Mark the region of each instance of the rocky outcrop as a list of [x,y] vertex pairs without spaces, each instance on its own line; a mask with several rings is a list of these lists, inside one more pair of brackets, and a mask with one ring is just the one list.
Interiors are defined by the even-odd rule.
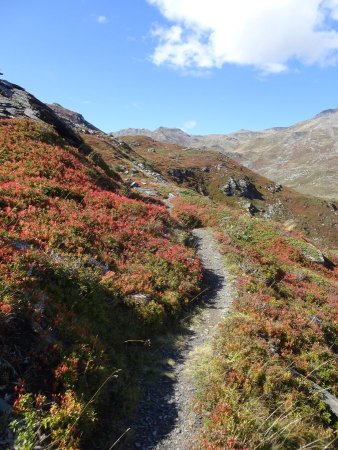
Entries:
[[268,190],[273,193],[277,193],[282,191],[282,186],[281,184],[277,184],[271,183],[273,184],[270,184],[266,186],[267,190]]
[[190,169],[173,169],[169,171],[168,170],[168,175],[175,179],[176,182],[181,183],[188,180],[188,179],[193,177],[194,176],[194,172]]
[[300,240],[293,238],[288,238],[288,242],[300,252],[304,258],[312,262],[328,266],[332,266],[332,262],[328,260],[320,250],[311,243]]
[[84,144],[82,140],[63,120],[61,120],[53,110],[45,104],[40,101],[21,87],[4,80],[0,80],[0,118],[27,118],[47,123],[53,126],[58,133],[72,145],[78,147]]
[[57,103],[47,105],[58,115],[59,119],[60,118],[70,127],[77,132],[81,132],[89,134],[100,134],[103,132],[83,118],[84,117],[79,113],[70,110],[64,107]]
[[261,193],[257,190],[256,186],[252,183],[248,177],[246,177],[235,179],[230,177],[228,181],[221,189],[226,196],[231,196],[244,197],[248,199],[262,199]]

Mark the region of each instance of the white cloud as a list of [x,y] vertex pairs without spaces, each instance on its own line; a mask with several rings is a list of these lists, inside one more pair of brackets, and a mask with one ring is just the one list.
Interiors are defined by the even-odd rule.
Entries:
[[323,7],[326,8],[331,9],[332,19],[334,20],[338,20],[338,0],[325,0],[323,3]]
[[197,125],[197,122],[194,120],[188,120],[190,121],[185,122],[182,128],[182,130],[186,131],[194,129]]
[[156,65],[167,64],[185,70],[219,68],[226,64],[252,65],[264,73],[279,73],[287,70],[291,59],[306,65],[318,64],[322,66],[334,64],[338,61],[338,37],[337,24],[333,22],[338,20],[338,0],[146,0],[152,5],[158,8],[162,15],[172,24],[164,26],[157,26],[153,32],[157,45],[151,59]]
[[104,24],[108,22],[108,18],[106,16],[102,15],[101,15],[97,17],[97,22],[101,24]]

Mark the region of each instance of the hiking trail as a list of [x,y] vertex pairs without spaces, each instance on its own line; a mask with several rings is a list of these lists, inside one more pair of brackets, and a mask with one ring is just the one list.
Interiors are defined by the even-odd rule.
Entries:
[[201,428],[201,418],[193,411],[192,404],[195,394],[194,383],[189,368],[193,352],[207,343],[212,337],[217,329],[218,324],[226,314],[231,304],[233,294],[229,275],[224,266],[223,257],[219,251],[218,246],[211,229],[200,228],[192,231],[196,245],[197,253],[203,265],[206,290],[200,301],[201,311],[196,316],[187,329],[179,347],[161,348],[159,357],[168,361],[166,371],[155,382],[142,386],[144,395],[137,413],[137,419],[131,428],[134,436],[133,442],[128,445],[128,449],[155,450],[187,450],[192,448]]

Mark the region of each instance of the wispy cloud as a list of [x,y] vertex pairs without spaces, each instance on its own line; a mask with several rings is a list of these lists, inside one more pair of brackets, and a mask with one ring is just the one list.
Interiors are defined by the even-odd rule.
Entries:
[[187,121],[183,124],[182,129],[182,130],[187,131],[189,131],[193,129],[197,126],[197,122],[194,120],[190,120],[188,121]]
[[297,61],[305,65],[335,65],[338,61],[338,0],[182,0],[146,0],[152,5],[157,7],[170,24],[159,26],[152,32],[158,43],[151,58],[156,65],[167,64],[184,71],[198,69],[206,70],[221,67],[227,64],[249,65],[255,67],[265,74],[287,72],[291,60]]
[[137,101],[133,101],[131,104],[131,107],[134,109],[138,110],[142,110],[142,106]]
[[108,18],[105,16],[103,15],[101,15],[97,17],[97,22],[100,24],[104,24],[108,22]]

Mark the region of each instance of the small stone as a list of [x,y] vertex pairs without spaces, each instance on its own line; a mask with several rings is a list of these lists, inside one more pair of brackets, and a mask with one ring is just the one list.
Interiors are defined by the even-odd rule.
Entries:
[[134,181],[130,184],[130,187],[135,188],[140,187],[138,183]]
[[336,212],[338,210],[337,205],[333,202],[328,202],[327,204],[328,206],[332,212]]

